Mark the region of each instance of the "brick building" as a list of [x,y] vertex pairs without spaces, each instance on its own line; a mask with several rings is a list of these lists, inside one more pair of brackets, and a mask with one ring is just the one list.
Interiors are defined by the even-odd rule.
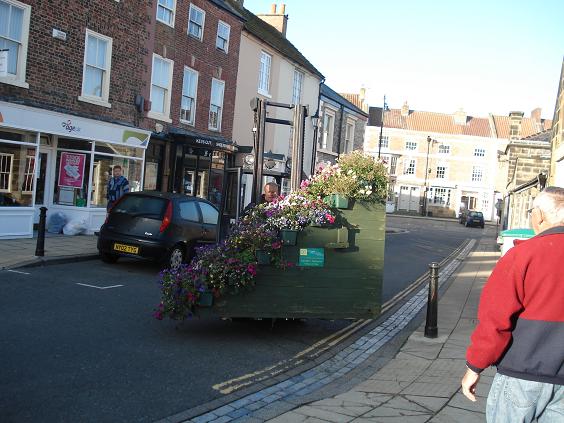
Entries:
[[142,111],[135,101],[144,90],[147,70],[144,61],[152,21],[144,2],[91,2],[87,8],[80,2],[25,0],[0,0],[0,48],[5,50],[6,67],[0,71],[0,237],[31,237],[39,206],[49,207],[48,217],[53,212],[62,212],[70,219],[83,219],[91,232],[99,227],[105,216],[105,190],[111,167],[117,164],[122,166],[133,190],[141,188],[143,179],[143,160],[150,133],[145,128]]
[[557,92],[556,100],[551,137],[551,150],[552,152],[551,167],[549,175],[549,185],[564,187],[564,60],[563,60]]

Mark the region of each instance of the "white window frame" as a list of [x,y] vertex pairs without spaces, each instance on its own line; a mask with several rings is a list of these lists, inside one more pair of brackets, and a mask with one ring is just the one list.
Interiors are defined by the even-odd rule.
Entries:
[[[12,184],[13,173],[14,159],[14,154],[6,153],[0,153],[0,174],[8,175],[8,183],[7,188],[0,187],[0,192],[10,193]],[[9,168],[4,169],[4,158],[10,158],[10,164]],[[6,162],[7,164],[7,159]]]
[[258,93],[268,97],[270,97],[270,83],[272,64],[272,60],[273,56],[265,51],[261,51],[259,66],[258,91]]
[[438,154],[449,155],[450,155],[450,145],[444,144],[440,144],[438,147]]
[[[172,123],[172,120],[170,118],[170,109],[171,99],[172,83],[174,63],[172,60],[163,57],[153,52],[152,64],[151,81],[150,92],[151,110],[147,114],[148,117],[167,122],[168,123]],[[169,86],[165,88],[163,87],[159,87],[166,89],[165,96],[164,113],[156,112],[152,110],[153,104],[153,85],[153,81],[155,65],[155,60],[161,60],[169,63]]]
[[[24,175],[23,174],[22,194],[33,194],[33,190],[35,179],[35,155],[26,155]],[[29,185],[27,184],[28,180],[30,183]]]
[[[323,117],[321,131],[320,150],[332,152],[334,136],[335,119],[336,113],[329,109],[325,109],[323,113]],[[331,124],[326,131],[325,121],[326,117],[331,117]]]
[[[185,66],[184,65],[183,82],[181,95],[180,110],[180,122],[193,126],[195,125],[195,121],[197,105],[197,97],[199,78],[199,72],[189,67]],[[193,98],[189,95],[185,95],[184,78],[187,72],[191,72],[195,79],[195,91],[193,94]],[[184,110],[182,106],[182,100],[187,97],[192,99],[192,108],[191,119],[187,120],[182,118],[182,111]]]
[[[447,179],[448,171],[448,166],[444,164],[438,164],[436,168],[436,173],[435,178],[438,179]],[[442,174],[442,176],[439,176],[439,168],[443,169]]]
[[[442,207],[449,207],[450,205],[452,191],[450,188],[438,187],[430,187],[430,197],[432,204],[441,206]],[[437,196],[437,192],[439,193]],[[439,201],[435,200],[439,199]]]
[[[210,108],[208,120],[208,129],[214,131],[221,131],[222,123],[223,106],[224,102],[225,90],[225,81],[220,80],[215,78],[212,78],[211,90],[210,95]],[[213,92],[214,84],[220,84],[222,87],[221,105],[213,105]],[[212,118],[211,120],[212,112],[212,107],[218,107],[217,118],[217,127],[212,126]]]
[[[198,7],[191,3],[189,8],[188,23],[187,34],[191,37],[203,41],[206,14],[204,10]],[[202,13],[202,20],[201,24],[197,22],[192,20],[192,11],[194,10]],[[192,23],[200,27],[200,32],[199,37],[191,33],[190,30]]]
[[[406,158],[404,162],[404,175],[410,175],[414,176],[416,175],[417,165],[417,160],[414,158]],[[413,169],[412,170],[412,171],[409,170]]]
[[389,168],[388,166],[390,175],[397,175],[397,171],[398,155],[392,154],[390,155]]
[[[216,48],[221,51],[228,53],[229,48],[230,36],[230,29],[231,29],[230,25],[226,23],[223,21],[219,20],[218,23],[217,33],[216,38]],[[227,38],[224,38],[220,36],[220,28],[223,26],[227,31]],[[218,45],[218,40],[225,40],[225,48],[222,47]]]
[[481,166],[473,166],[472,170],[472,174],[471,181],[474,182],[482,182],[483,180],[483,167]]
[[[85,42],[83,64],[83,68],[82,89],[81,94],[78,98],[79,101],[87,102],[93,104],[108,108],[112,108],[109,102],[110,78],[111,70],[111,63],[113,42],[112,38],[87,29],[85,35]],[[84,92],[87,64],[88,44],[89,36],[106,42],[107,44],[105,61],[106,63],[106,67],[103,74],[101,91],[101,95],[100,97],[88,95]]]
[[[18,8],[23,10],[21,33],[21,40],[18,41],[10,39],[9,40],[19,44],[17,61],[16,66],[16,74],[7,74],[7,76],[0,76],[0,83],[7,84],[24,88],[29,88],[29,85],[26,81],[27,53],[28,49],[29,33],[31,10],[31,6],[15,0],[3,0],[3,2],[8,4],[9,6]],[[1,38],[7,39],[5,36]]]
[[[356,121],[352,119],[348,118],[345,125],[345,140],[344,153],[348,153],[354,150],[355,128],[356,130]],[[349,126],[351,130],[349,134],[347,134]],[[347,135],[349,135],[349,138],[347,138]]]
[[[405,144],[405,149],[408,151],[416,151],[417,149],[417,142],[415,141],[406,141]],[[411,148],[412,147],[414,148]]]
[[305,73],[296,68],[294,71],[293,79],[292,98],[292,104],[301,104],[301,101],[303,89],[303,84],[305,77]]
[[[176,7],[176,0],[172,0],[173,4],[172,9],[171,9],[164,5],[160,3],[160,0],[157,0],[157,8],[156,19],[157,21],[162,23],[173,28],[174,28],[175,23]],[[168,22],[164,20],[159,18],[159,8],[161,8],[170,12],[171,14],[171,22]]]
[[[389,148],[389,136],[385,135],[382,135],[380,147],[383,149],[384,148]],[[380,140],[379,141],[380,143]]]
[[474,150],[474,157],[485,157],[486,151],[486,149],[481,147],[475,147]]

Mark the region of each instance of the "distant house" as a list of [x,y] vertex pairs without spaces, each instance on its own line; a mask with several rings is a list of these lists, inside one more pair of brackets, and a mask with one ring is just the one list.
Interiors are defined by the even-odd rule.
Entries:
[[513,112],[508,116],[473,117],[460,110],[452,114],[428,112],[413,110],[405,103],[401,109],[392,109],[384,113],[382,136],[380,141],[380,131],[382,123],[382,108],[370,107],[370,117],[366,137],[365,150],[376,156],[380,150],[382,158],[388,163],[390,173],[389,202],[395,211],[420,214],[426,213],[435,216],[454,217],[463,209],[482,210],[487,221],[497,218],[495,204],[503,197],[502,181],[506,181],[506,176],[502,176],[498,167],[498,151],[504,151],[510,140],[518,140],[550,128],[551,122],[540,118],[540,109],[536,109],[529,118],[521,112]]
[[323,83],[321,86],[319,116],[317,137],[316,163],[334,163],[340,154],[348,153],[354,150],[363,150],[365,129],[368,122],[368,114]]

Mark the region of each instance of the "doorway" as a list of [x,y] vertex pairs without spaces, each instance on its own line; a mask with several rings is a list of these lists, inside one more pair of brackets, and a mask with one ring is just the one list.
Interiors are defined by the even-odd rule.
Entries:
[[44,206],[50,204],[50,195],[53,191],[52,186],[52,179],[51,175],[52,171],[51,160],[52,153],[50,149],[40,148],[39,152],[38,165],[36,171],[36,185],[35,206]]

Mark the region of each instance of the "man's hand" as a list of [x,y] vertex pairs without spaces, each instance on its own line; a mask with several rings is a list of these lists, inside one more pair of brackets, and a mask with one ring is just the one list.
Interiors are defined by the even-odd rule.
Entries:
[[476,387],[480,378],[480,374],[475,372],[468,368],[461,382],[462,388],[462,392],[470,401],[476,402],[475,391],[476,393]]

